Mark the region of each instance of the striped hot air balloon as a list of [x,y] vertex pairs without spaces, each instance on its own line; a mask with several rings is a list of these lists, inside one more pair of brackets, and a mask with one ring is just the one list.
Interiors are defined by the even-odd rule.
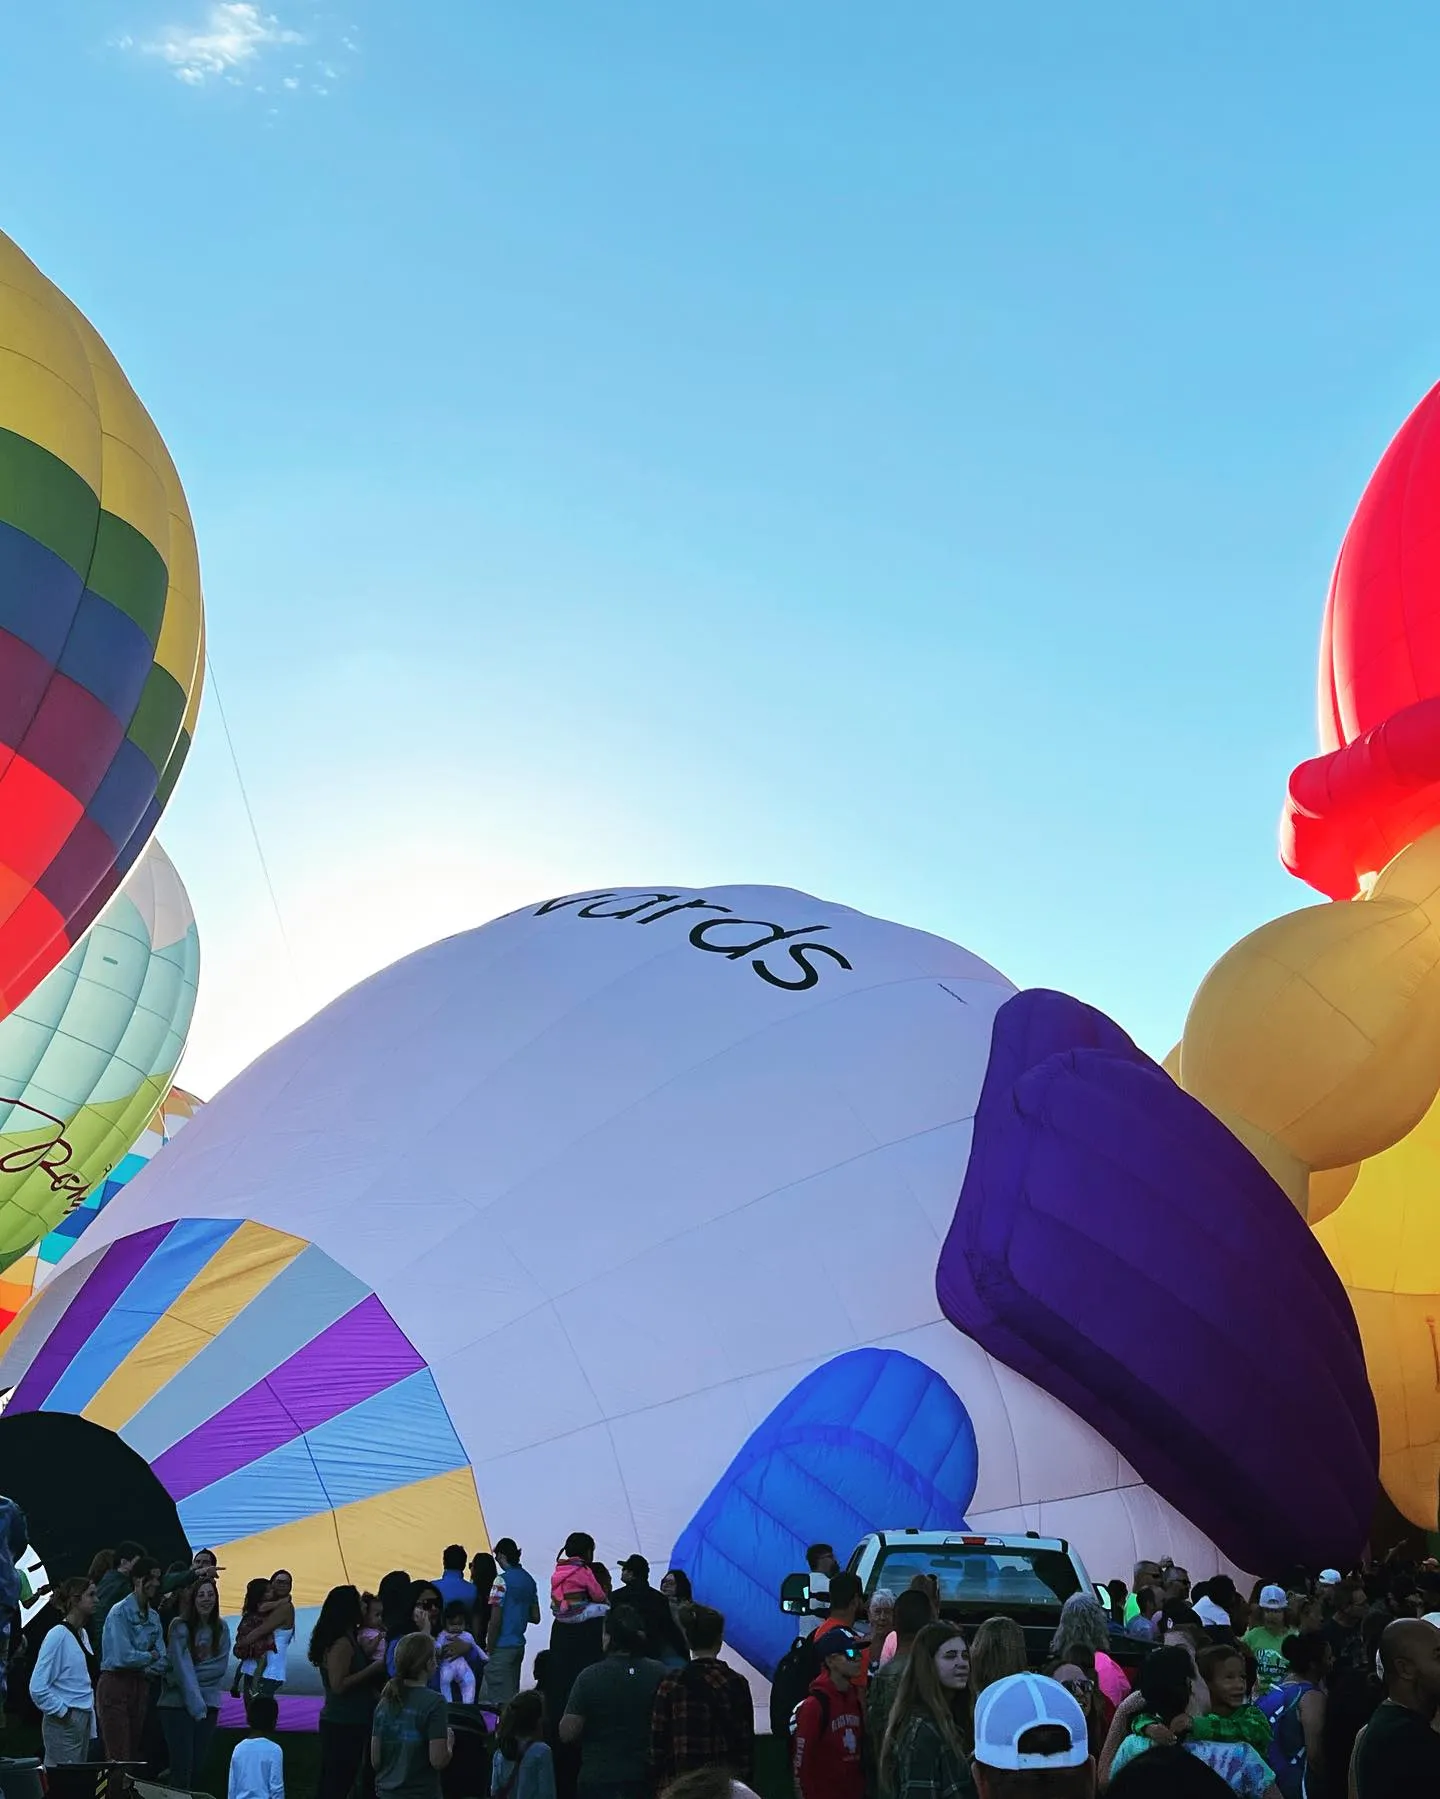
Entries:
[[0,1268],[22,1256],[100,1187],[162,1103],[185,1045],[197,991],[199,947],[193,912],[179,876],[157,841],[151,843],[130,878],[86,936],[9,1018],[0,1019]]
[[203,610],[194,531],[178,476],[159,434],[116,361],[88,321],[4,234],[0,232],[0,1017],[15,1008],[62,959],[100,912],[148,842],[185,760],[200,699],[203,662]]

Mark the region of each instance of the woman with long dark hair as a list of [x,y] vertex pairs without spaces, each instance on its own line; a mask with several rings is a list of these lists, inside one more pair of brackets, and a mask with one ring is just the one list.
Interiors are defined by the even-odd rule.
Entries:
[[387,1653],[399,1639],[413,1630],[413,1583],[407,1571],[393,1570],[382,1577],[376,1592],[382,1611],[382,1625],[385,1636]]
[[319,1723],[320,1751],[318,1799],[348,1799],[367,1764],[367,1752],[380,1685],[386,1673],[383,1662],[373,1659],[357,1640],[364,1620],[359,1590],[349,1585],[331,1589],[323,1602],[309,1641],[308,1661],[319,1670],[324,1696]]
[[[428,1637],[433,1641],[440,1633],[443,1616],[443,1600],[437,1585],[427,1580],[414,1580],[410,1585],[408,1600],[408,1626],[401,1635],[391,1637],[387,1647],[386,1668],[393,1678],[396,1671],[396,1656],[398,1643],[405,1635],[420,1634]],[[438,1670],[432,1678],[432,1686],[439,1692]]]
[[190,1791],[199,1783],[218,1719],[220,1701],[231,1653],[231,1633],[219,1610],[218,1590],[213,1579],[204,1579],[179,1590],[167,1637],[168,1660],[156,1707],[169,1755],[170,1779],[173,1785]]
[[475,1589],[474,1616],[483,1621],[487,1619],[490,1593],[498,1573],[498,1564],[494,1556],[488,1552],[482,1551],[472,1557],[469,1569],[469,1578]]
[[889,1799],[918,1799],[919,1795],[975,1793],[970,1766],[974,1746],[969,1652],[964,1638],[954,1625],[942,1621],[924,1625],[915,1638],[900,1678],[880,1755],[881,1785]]
[[436,1670],[435,1641],[420,1631],[401,1638],[394,1648],[395,1674],[383,1689],[372,1721],[371,1752],[377,1796],[403,1795],[403,1799],[442,1799],[441,1773],[451,1762],[454,1744],[444,1699],[429,1684]]

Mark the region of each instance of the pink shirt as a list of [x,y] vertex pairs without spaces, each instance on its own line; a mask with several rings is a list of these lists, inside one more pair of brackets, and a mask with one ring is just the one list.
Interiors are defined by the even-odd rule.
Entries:
[[562,1614],[571,1610],[578,1610],[588,1604],[608,1604],[607,1596],[590,1567],[580,1561],[562,1558],[556,1565],[551,1578],[552,1607]]
[[1104,1651],[1095,1653],[1095,1662],[1097,1681],[1104,1696],[1116,1707],[1128,1696],[1132,1689],[1130,1681],[1119,1664]]

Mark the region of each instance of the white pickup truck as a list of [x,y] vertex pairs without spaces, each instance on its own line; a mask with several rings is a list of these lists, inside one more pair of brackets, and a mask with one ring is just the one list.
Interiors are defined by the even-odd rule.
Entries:
[[[969,1634],[985,1618],[1000,1615],[1012,1618],[1022,1626],[1032,1662],[1039,1663],[1045,1656],[1064,1601],[1076,1593],[1095,1593],[1107,1604],[1106,1596],[1092,1583],[1079,1556],[1064,1539],[1042,1537],[1037,1534],[1002,1535],[905,1529],[871,1533],[859,1542],[846,1565],[860,1580],[865,1597],[882,1587],[897,1595],[919,1574],[935,1578],[942,1617],[958,1623]],[[781,1609],[795,1615],[824,1615],[828,1608],[823,1592],[812,1595],[809,1574],[793,1574],[783,1583]]]

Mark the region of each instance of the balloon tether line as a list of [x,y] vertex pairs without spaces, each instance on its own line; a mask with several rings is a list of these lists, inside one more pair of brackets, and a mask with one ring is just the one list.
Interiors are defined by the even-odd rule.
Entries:
[[259,864],[269,896],[284,950],[293,975],[298,975],[298,970],[285,926],[276,890],[267,861],[233,739],[214,668],[213,658],[207,647],[206,656],[206,672],[228,747],[230,758]]

